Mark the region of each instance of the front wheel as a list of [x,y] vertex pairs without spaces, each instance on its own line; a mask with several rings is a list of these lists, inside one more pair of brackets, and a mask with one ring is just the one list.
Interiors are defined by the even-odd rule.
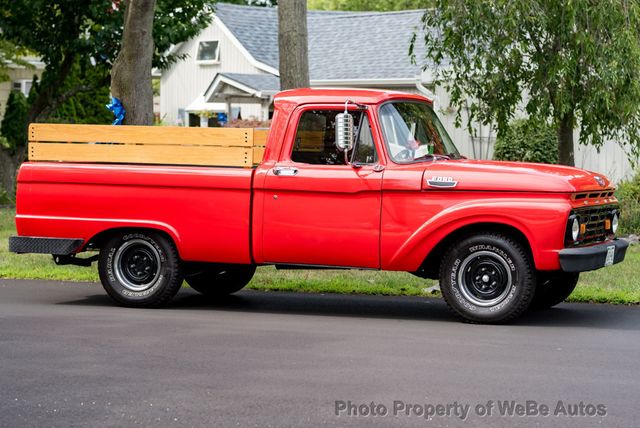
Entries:
[[445,255],[440,268],[440,286],[445,301],[452,310],[466,321],[485,323],[500,323],[508,321],[523,313],[530,305],[533,299],[535,290],[535,272],[529,253],[521,243],[505,235],[497,233],[486,233],[465,238],[453,245]]
[[107,241],[101,248],[98,266],[99,273],[102,284],[108,294],[121,305],[135,307],[157,307],[165,305],[173,298],[180,288],[183,280],[180,260],[175,246],[171,240],[163,234],[151,231],[119,233]]
[[245,287],[251,280],[256,270],[256,265],[235,265],[213,264],[205,264],[199,269],[187,276],[186,280],[190,287],[203,294],[209,296],[222,296],[234,293]]
[[537,285],[532,307],[536,309],[543,309],[550,308],[566,300],[574,290],[579,280],[579,273],[575,273],[558,271],[559,272],[542,272],[538,273],[538,278]]

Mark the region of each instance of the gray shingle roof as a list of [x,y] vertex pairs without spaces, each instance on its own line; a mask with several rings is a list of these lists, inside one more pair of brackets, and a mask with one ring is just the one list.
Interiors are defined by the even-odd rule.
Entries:
[[[420,26],[420,21],[424,10],[380,13],[368,12],[339,12],[309,11],[308,15],[310,80],[392,79],[413,78],[421,73],[421,65],[412,65],[408,53],[410,41],[413,34]],[[218,3],[216,7],[216,15],[229,29],[256,60],[274,68],[278,69],[277,9],[273,8],[252,7]],[[421,58],[422,49],[418,49],[417,58]],[[418,43],[416,48],[421,48],[422,44]]]
[[231,73],[221,73],[219,74],[235,81],[258,91],[266,92],[264,91],[278,92],[280,89],[280,82],[278,77],[270,74],[253,74]]

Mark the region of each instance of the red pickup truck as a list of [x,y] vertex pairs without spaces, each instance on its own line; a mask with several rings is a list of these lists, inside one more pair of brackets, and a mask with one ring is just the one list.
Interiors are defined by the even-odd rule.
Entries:
[[[623,261],[628,243],[615,237],[620,215],[612,184],[599,174],[565,166],[469,160],[461,156],[438,119],[429,99],[415,94],[367,90],[303,89],[283,92],[275,97],[273,119],[262,161],[255,167],[164,165],[98,162],[28,162],[22,165],[18,178],[16,220],[18,235],[10,238],[10,251],[53,254],[57,264],[89,265],[97,259],[101,281],[108,294],[121,305],[152,308],[169,303],[185,279],[192,288],[206,294],[227,294],[239,290],[251,280],[257,266],[367,269],[410,272],[420,277],[437,279],[449,308],[466,321],[492,323],[510,321],[531,306],[550,307],[566,299],[575,287],[580,273]],[[75,257],[80,252],[98,250],[99,254],[87,258]]]

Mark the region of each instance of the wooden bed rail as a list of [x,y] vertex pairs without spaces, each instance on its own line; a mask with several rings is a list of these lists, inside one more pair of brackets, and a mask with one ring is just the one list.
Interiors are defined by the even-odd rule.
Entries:
[[34,123],[29,126],[29,161],[87,162],[92,163],[124,163],[181,165],[251,167],[262,161],[268,133],[268,129],[240,128],[210,128],[146,126],[79,125]]

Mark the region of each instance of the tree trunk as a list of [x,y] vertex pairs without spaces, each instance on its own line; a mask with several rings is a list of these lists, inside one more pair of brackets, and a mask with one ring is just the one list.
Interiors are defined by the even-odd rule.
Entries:
[[279,48],[279,64],[280,84],[282,90],[310,86],[309,81],[308,54],[307,9],[306,0],[280,0],[278,3],[278,12],[279,34],[278,40]]
[[560,120],[557,132],[558,138],[558,160],[560,164],[574,166],[574,142],[573,138],[574,128],[574,116],[573,112],[567,112]]
[[152,32],[155,4],[155,0],[129,0],[126,7],[121,48],[113,65],[111,73],[111,94],[122,102],[126,112],[123,124],[128,125],[152,125],[154,120],[153,111],[152,68],[152,62],[154,47]]

